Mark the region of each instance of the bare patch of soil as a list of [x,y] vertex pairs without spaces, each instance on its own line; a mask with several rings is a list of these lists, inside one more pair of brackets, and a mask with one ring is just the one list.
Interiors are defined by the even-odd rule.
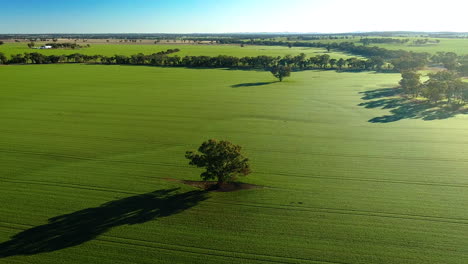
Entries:
[[194,187],[209,191],[224,192],[231,192],[235,191],[255,189],[264,188],[263,186],[238,182],[235,182],[225,183],[220,187],[217,186],[217,182],[213,181],[199,181],[179,180],[170,178],[166,178],[165,180],[170,181],[182,183]]

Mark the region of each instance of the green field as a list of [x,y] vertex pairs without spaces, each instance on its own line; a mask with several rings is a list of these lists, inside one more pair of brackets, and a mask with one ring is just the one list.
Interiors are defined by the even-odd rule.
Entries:
[[[318,48],[296,47],[291,48],[278,46],[255,46],[247,45],[243,48],[238,45],[146,45],[124,44],[91,44],[91,47],[78,49],[74,50],[70,49],[59,49],[47,50],[31,49],[27,47],[26,43],[7,43],[0,46],[0,51],[8,56],[15,54],[38,52],[48,55],[58,55],[78,53],[89,55],[103,55],[107,56],[120,55],[132,55],[140,53],[146,54],[150,54],[169,49],[174,49],[178,48],[182,51],[174,54],[180,56],[209,56],[228,55],[241,57],[248,56],[257,56],[264,55],[273,56],[298,55],[304,52],[308,57],[325,54],[329,54],[333,58],[341,58],[360,57],[339,52],[328,53],[325,48]],[[36,43],[36,46],[40,46],[46,43]],[[78,43],[81,45],[87,45],[84,43]]]
[[[345,73],[310,71],[297,73],[282,83],[276,82],[268,72],[94,65],[30,65],[0,67],[0,107],[2,115],[0,122],[0,201],[0,263],[339,263],[468,263],[468,201],[467,116],[398,115],[383,107],[388,92],[399,80],[399,74]],[[251,160],[254,173],[242,180],[265,188],[226,193],[215,192],[205,193],[165,178],[198,180],[200,171],[189,167],[183,153],[209,138],[225,139],[244,146],[245,153]]]
[[[431,43],[420,45],[416,45],[412,42],[415,40],[420,40],[427,39],[424,37],[411,37],[389,37],[395,39],[407,39],[411,40],[407,43],[402,44],[394,43],[387,44],[377,43],[372,43],[368,46],[375,46],[387,49],[395,50],[399,50],[399,49],[417,52],[427,52],[433,54],[440,52],[454,52],[459,55],[468,55],[468,39],[442,38],[427,38],[433,42],[439,39],[440,43]],[[301,42],[310,42],[333,43],[351,42],[357,45],[363,45],[360,41],[361,37],[356,35],[354,38],[350,37],[347,39],[332,39],[310,40],[306,41],[298,40]],[[287,38],[278,38],[274,40],[281,41],[287,41]],[[386,37],[374,36],[369,36],[370,39],[375,38],[384,38]],[[290,42],[294,42],[297,40],[293,40]]]
[[[400,49],[417,52],[427,52],[433,54],[440,52],[453,52],[459,55],[468,55],[468,39],[449,39],[441,38],[439,44],[432,44],[416,45],[412,44],[412,37],[410,42],[406,44],[374,44],[376,46],[388,49]],[[422,38],[414,38],[415,39],[424,39]],[[429,40],[435,40],[434,38]]]

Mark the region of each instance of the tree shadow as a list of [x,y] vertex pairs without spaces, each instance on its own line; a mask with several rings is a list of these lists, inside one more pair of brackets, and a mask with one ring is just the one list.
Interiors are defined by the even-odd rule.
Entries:
[[247,83],[243,83],[230,86],[233,88],[248,87],[262,86],[278,82],[276,81],[273,81],[269,82],[263,82]]
[[48,224],[35,227],[21,232],[15,235],[8,241],[0,244],[0,259],[11,256],[20,255],[32,255],[45,252],[50,252],[79,245],[93,239],[114,227],[125,225],[131,225],[143,223],[162,217],[165,217],[179,213],[192,207],[202,201],[208,199],[206,191],[192,191],[184,193],[177,193],[178,188],[171,189],[159,190],[144,194],[129,197],[107,203],[95,208],[90,208],[67,214],[51,218]]
[[428,101],[419,101],[406,98],[402,96],[402,90],[399,88],[383,88],[370,91],[361,92],[359,93],[364,95],[361,99],[366,100],[366,102],[361,103],[358,105],[370,109],[378,108],[385,109],[390,109],[391,114],[372,118],[367,122],[376,123],[387,123],[394,122],[405,119],[421,119],[427,121],[434,120],[438,120],[450,118],[460,114],[468,114],[468,109],[461,107],[448,105],[444,102],[438,103],[432,103]]

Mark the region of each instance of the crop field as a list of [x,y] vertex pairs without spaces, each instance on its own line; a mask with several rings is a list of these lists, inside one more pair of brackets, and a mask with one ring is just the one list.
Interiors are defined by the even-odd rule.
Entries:
[[[429,41],[434,42],[439,39],[440,43],[432,43],[417,45],[413,43],[414,40],[418,40],[427,39],[424,37],[391,37],[398,39],[407,39],[411,40],[407,43],[401,44],[396,43],[388,44],[376,43],[372,43],[368,46],[375,46],[387,49],[395,50],[399,50],[399,49],[417,52],[427,52],[433,54],[440,52],[453,52],[459,55],[468,55],[468,40],[464,39],[437,38],[428,38]],[[356,37],[355,38],[343,39],[320,40],[319,42],[331,43],[332,42],[352,42],[359,46],[363,43],[359,42],[360,38]],[[309,41],[312,42],[318,42],[316,41]],[[373,36],[368,38],[374,38]]]
[[[247,56],[259,56],[263,55],[272,56],[283,56],[290,55],[294,56],[303,53],[309,56],[328,54],[333,58],[339,59],[340,58],[346,59],[352,57],[360,57],[339,52],[328,53],[326,49],[320,48],[294,47],[291,48],[278,46],[256,46],[246,45],[244,48],[239,45],[189,45],[191,44],[183,45],[174,44],[166,45],[161,45],[109,44],[89,44],[92,46],[74,50],[70,49],[53,49],[49,50],[31,49],[27,47],[27,43],[7,43],[0,46],[0,51],[8,56],[15,54],[38,52],[48,55],[64,55],[78,53],[89,55],[103,55],[107,56],[120,55],[132,55],[142,53],[147,55],[169,49],[179,49],[182,51],[172,54],[180,56],[211,56],[226,55],[242,57]],[[46,43],[36,43],[37,48]],[[87,43],[77,43],[84,46]]]
[[[374,44],[376,46],[388,49],[400,49],[412,51],[417,52],[427,52],[433,54],[440,52],[453,52],[459,55],[468,55],[468,40],[464,39],[452,39],[440,38],[440,43],[436,44],[431,44],[415,45],[411,42],[416,39],[425,39],[423,38],[408,38],[411,40],[406,44]],[[428,39],[433,41],[438,39],[432,38]]]
[[[331,71],[312,71],[296,72],[284,82],[276,82],[269,72],[251,71],[67,64],[63,65],[0,66],[0,167],[0,263],[229,263],[306,263],[349,264],[432,263],[457,264],[468,263],[468,136],[468,115],[448,115],[393,103],[392,90],[400,79],[400,74],[354,73],[339,73]],[[204,192],[175,180],[199,180],[200,170],[189,167],[183,154],[209,138],[225,139],[242,146],[253,167],[253,173],[241,180],[264,188],[227,192]],[[239,55],[247,49],[229,47],[218,47]],[[272,49],[265,51],[279,54],[290,50]],[[163,46],[150,46],[151,51],[167,49]],[[129,54],[148,51],[131,50]],[[109,54],[120,53],[110,48]]]

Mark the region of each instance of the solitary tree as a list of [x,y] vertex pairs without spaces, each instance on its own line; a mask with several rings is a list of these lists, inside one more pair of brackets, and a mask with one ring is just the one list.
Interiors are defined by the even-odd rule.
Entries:
[[279,65],[273,67],[270,72],[277,78],[282,82],[283,78],[288,77],[291,75],[291,69],[289,66]]
[[2,41],[0,41],[0,45],[3,45],[5,43]]
[[35,43],[33,42],[31,42],[26,45],[30,48],[33,48],[35,45]]
[[230,142],[226,141],[218,141],[214,139],[211,139],[202,143],[197,152],[189,151],[186,152],[185,157],[190,160],[189,164],[201,168],[206,168],[206,171],[199,176],[205,181],[215,179],[217,179],[217,186],[221,187],[225,182],[229,182],[236,179],[237,176],[244,175],[242,176],[248,175],[251,171],[248,163],[248,159],[241,154],[241,147]]

